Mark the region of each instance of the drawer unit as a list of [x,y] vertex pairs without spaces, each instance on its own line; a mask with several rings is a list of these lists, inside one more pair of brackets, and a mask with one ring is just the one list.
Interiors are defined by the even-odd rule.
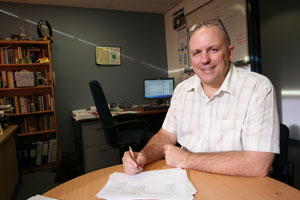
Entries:
[[105,137],[103,128],[101,123],[98,121],[99,122],[94,122],[82,123],[81,126],[82,138],[83,146],[92,146],[102,144],[107,144]]
[[107,145],[96,145],[98,146],[85,147],[84,152],[85,173],[86,173],[102,168],[118,164],[120,164],[119,153],[120,152]]
[[105,137],[103,128],[101,122],[97,121],[91,122],[81,123],[82,145],[83,149],[84,163],[85,173],[109,166],[115,165],[120,163],[119,150],[113,148],[107,144]]

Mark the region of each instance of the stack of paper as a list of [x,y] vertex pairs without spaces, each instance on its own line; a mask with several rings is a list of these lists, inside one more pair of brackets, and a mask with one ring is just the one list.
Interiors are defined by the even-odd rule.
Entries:
[[97,115],[93,112],[89,110],[84,109],[80,109],[78,110],[73,110],[72,113],[73,117],[76,121],[86,119],[97,118]]
[[103,198],[109,200],[120,200],[143,199],[149,199],[172,200],[190,200],[194,199],[193,196],[197,191],[196,189],[190,181],[187,176],[186,171],[179,168],[172,168],[174,169],[156,170],[143,172],[139,174],[131,176],[124,173],[115,173],[111,174],[107,183],[103,188],[96,196],[98,198]]

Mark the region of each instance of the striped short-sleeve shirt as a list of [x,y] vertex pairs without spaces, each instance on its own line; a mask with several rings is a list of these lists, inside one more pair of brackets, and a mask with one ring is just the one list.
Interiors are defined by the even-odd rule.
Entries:
[[191,152],[213,152],[236,151],[255,151],[279,153],[279,124],[276,101],[276,97],[273,85],[266,77],[257,73],[239,69],[232,65],[224,81],[218,91],[210,98],[206,96],[201,85],[201,80],[196,75],[184,81],[177,86],[174,92],[169,110],[163,124],[162,128],[171,133],[177,134],[177,140],[183,148]]

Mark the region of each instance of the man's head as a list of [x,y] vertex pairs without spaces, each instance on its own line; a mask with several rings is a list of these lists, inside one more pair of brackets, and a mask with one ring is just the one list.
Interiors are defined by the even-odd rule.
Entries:
[[207,87],[219,88],[224,80],[229,70],[231,60],[233,56],[234,48],[230,43],[230,40],[226,30],[219,19],[214,21],[210,20],[214,23],[209,24],[203,23],[198,27],[200,28],[195,27],[189,41],[189,49],[191,61],[194,71],[202,81],[203,87],[209,86]]

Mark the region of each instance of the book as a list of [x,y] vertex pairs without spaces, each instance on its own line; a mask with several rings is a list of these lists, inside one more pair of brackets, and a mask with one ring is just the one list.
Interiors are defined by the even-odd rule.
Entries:
[[44,131],[45,130],[45,126],[43,116],[39,116],[37,117],[38,119],[38,130],[40,131]]
[[20,113],[20,109],[19,100],[18,96],[14,96],[15,110],[15,111],[18,115]]
[[8,88],[14,88],[15,87],[14,80],[14,76],[13,72],[9,71],[7,73],[7,80]]
[[53,145],[53,141],[52,143],[50,139],[49,141],[49,146],[48,153],[48,157],[47,162],[50,163],[52,162],[52,157]]
[[50,119],[49,115],[45,115],[44,117],[45,121],[45,127],[46,125],[45,130],[50,130],[51,129],[50,126]]
[[17,47],[16,58],[16,63],[22,64],[23,62],[22,47],[18,46],[20,47]]
[[3,88],[7,88],[8,86],[7,80],[7,76],[6,71],[1,71],[1,76],[2,74],[1,78],[2,76],[2,86]]
[[30,144],[29,145],[29,167],[34,167],[36,164],[36,157],[37,147],[37,143],[33,142]]
[[45,140],[43,143],[42,159],[42,161],[43,164],[47,163],[48,159],[48,153],[49,141]]
[[50,142],[53,143],[52,146],[52,155],[50,156],[52,156],[51,160],[52,162],[56,162],[57,160],[57,143],[56,139],[51,139]]
[[29,165],[29,154],[28,156],[29,152],[28,154],[29,145],[26,143],[20,143],[22,144],[18,144],[19,159],[22,166],[23,167],[28,167]]
[[36,151],[36,165],[41,165],[42,161],[43,144],[43,143],[42,141],[38,141],[37,143],[36,141],[37,146]]
[[25,102],[25,97],[23,96],[19,96],[19,100],[20,112],[22,113],[26,113],[27,111],[27,110],[26,107],[27,109]]

